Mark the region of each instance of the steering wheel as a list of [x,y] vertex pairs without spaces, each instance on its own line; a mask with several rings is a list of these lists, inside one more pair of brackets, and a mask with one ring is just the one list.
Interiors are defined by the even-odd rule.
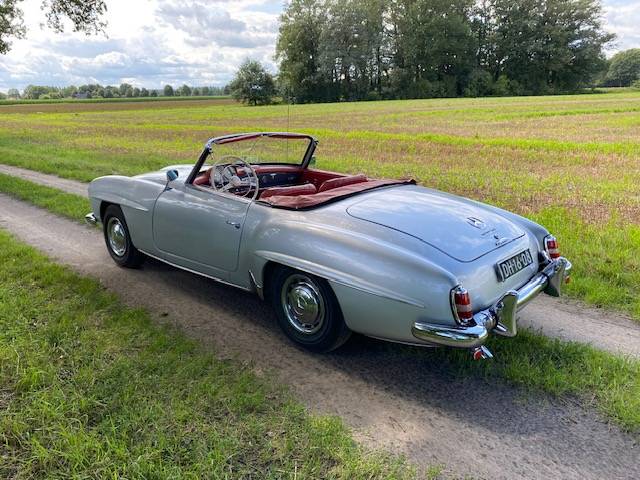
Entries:
[[250,164],[240,157],[233,155],[224,155],[211,167],[210,184],[215,191],[223,193],[229,193],[248,198],[250,193],[253,192],[252,200],[256,198],[259,190],[259,180],[256,171]]

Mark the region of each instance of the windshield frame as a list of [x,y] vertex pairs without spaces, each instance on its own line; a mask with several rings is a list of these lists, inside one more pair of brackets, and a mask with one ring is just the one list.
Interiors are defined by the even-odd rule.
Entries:
[[309,144],[302,159],[301,163],[282,163],[278,162],[270,163],[264,163],[261,165],[283,165],[300,167],[302,169],[306,169],[310,163],[318,143],[318,142],[313,136],[299,133],[281,132],[258,132],[254,133],[246,133],[234,134],[211,138],[206,144],[186,182],[191,185],[199,173],[206,160],[212,152],[215,145],[219,145],[243,141],[258,139],[264,137],[287,139],[307,139]]

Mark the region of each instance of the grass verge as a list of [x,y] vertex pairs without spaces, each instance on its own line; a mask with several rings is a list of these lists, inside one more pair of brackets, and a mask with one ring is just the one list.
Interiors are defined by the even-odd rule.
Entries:
[[78,276],[0,231],[0,426],[0,478],[328,478],[412,478],[413,471],[399,459],[360,450],[338,418],[309,416],[303,407],[267,378],[254,376],[250,367],[235,361],[220,361],[177,333],[154,325],[144,311],[125,308],[94,281]]
[[37,184],[23,179],[0,173],[0,192],[31,203],[35,205],[49,210],[52,212],[79,222],[83,221],[85,215],[91,210],[89,199],[77,195],[64,192],[58,189]]

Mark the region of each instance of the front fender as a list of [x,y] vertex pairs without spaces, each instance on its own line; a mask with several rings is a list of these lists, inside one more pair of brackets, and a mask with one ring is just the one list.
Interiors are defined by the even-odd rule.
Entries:
[[120,206],[126,219],[133,243],[140,249],[153,250],[153,242],[151,233],[153,205],[165,187],[156,183],[130,177],[113,175],[97,178],[90,183],[88,189],[94,215],[102,221],[101,214],[101,205],[105,202],[116,204]]

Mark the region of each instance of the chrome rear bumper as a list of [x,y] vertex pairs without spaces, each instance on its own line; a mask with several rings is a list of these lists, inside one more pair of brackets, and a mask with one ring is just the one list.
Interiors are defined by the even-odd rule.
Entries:
[[562,257],[551,262],[528,282],[518,290],[512,290],[508,292],[494,305],[475,314],[473,318],[475,324],[468,326],[454,326],[415,322],[412,328],[412,333],[415,338],[432,344],[460,348],[473,348],[483,345],[491,332],[502,336],[513,337],[517,335],[517,312],[542,292],[546,293],[552,296],[560,296],[562,286],[569,275],[572,265],[566,258]]

